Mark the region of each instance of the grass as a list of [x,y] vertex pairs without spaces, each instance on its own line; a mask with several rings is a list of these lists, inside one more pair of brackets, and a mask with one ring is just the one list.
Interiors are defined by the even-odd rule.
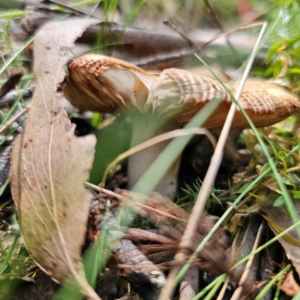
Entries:
[[[244,140],[251,139],[252,143],[247,144],[251,151],[258,142],[261,150],[259,158],[264,157],[267,162],[262,166],[258,175],[252,182],[241,185],[237,193],[232,193],[229,197],[235,197],[231,204],[209,233],[199,245],[195,254],[201,250],[213,235],[216,230],[229,218],[238,204],[253,190],[257,191],[270,178],[274,178],[274,195],[278,195],[275,205],[285,206],[294,223],[293,228],[297,228],[299,221],[291,196],[295,199],[299,199],[298,185],[293,181],[300,178],[299,170],[293,170],[293,179],[289,170],[294,168],[299,161],[299,148],[298,137],[292,137],[294,129],[285,123],[287,127],[272,129],[271,136],[257,130],[249,120],[252,129],[252,133],[244,133]],[[291,82],[291,88],[297,92],[300,81],[300,55],[297,51],[297,46],[300,40],[299,36],[289,36],[291,24],[295,24],[300,8],[292,1],[285,1],[282,5],[282,12],[280,18],[275,19],[272,27],[266,36],[272,43],[267,59],[268,67],[264,70],[256,70],[256,72],[267,76],[280,74]],[[165,171],[172,162],[181,152],[192,136],[191,135],[174,139],[132,190],[135,192],[150,193]],[[19,237],[15,236],[10,244],[3,246],[0,262],[0,279],[11,274],[23,276],[31,272],[31,262],[20,242]],[[85,254],[84,260],[87,267],[86,272],[90,282],[94,287],[98,273],[104,266],[106,260],[101,260],[101,255],[106,239],[104,230],[102,238],[94,244]],[[35,37],[31,37],[16,49],[0,69],[0,75],[4,75],[10,67],[19,65],[23,63],[21,55]],[[227,276],[223,274],[202,290],[194,299],[201,299],[206,295],[206,299],[210,299],[215,296]],[[192,186],[186,185],[184,191],[186,195],[177,201],[181,205],[189,205],[195,201],[202,184],[199,180]],[[185,128],[199,127],[204,121],[204,116],[208,116],[217,104],[217,100],[212,102],[191,121]],[[106,20],[113,21],[119,1],[104,1],[104,15]],[[291,229],[288,228],[243,259],[240,264],[282,237]],[[147,2],[143,1],[137,1],[128,16],[125,29]],[[265,294],[290,266],[290,264],[280,271],[260,293],[256,299],[262,299]],[[22,94],[8,112],[2,112],[0,129],[5,125],[17,106],[22,96]],[[1,14],[0,19],[8,20],[24,15],[23,10]],[[27,74],[22,78],[19,88],[29,86],[33,75]],[[84,1],[74,3],[73,7],[79,8],[83,5],[92,4],[97,5],[102,1]],[[223,203],[223,200],[218,198],[218,190],[213,189],[209,198],[218,203]],[[187,264],[176,278],[176,283],[179,283],[190,264]],[[12,135],[16,129],[12,129],[0,142],[1,146]],[[99,35],[98,46],[104,48],[106,44],[101,35]],[[294,66],[289,66],[286,58],[292,58]],[[288,33],[282,34],[281,26],[286,26]],[[289,23],[284,23],[284,17],[290,16]],[[254,157],[253,160],[257,166],[258,157]],[[270,11],[270,18],[272,18],[275,11]],[[21,269],[19,267],[23,262],[25,267]],[[18,268],[21,273],[13,273]],[[1,191],[0,197],[4,191],[5,186]],[[63,295],[58,293],[57,299]],[[298,122],[296,117],[292,122]],[[98,264],[93,264],[94,260]],[[294,298],[299,299],[299,295]],[[209,207],[209,203],[205,204]]]

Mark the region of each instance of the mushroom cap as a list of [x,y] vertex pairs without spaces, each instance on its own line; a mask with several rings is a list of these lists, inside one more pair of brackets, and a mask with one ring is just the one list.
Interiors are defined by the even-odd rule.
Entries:
[[[216,79],[198,75],[181,69],[166,69],[159,76],[151,74],[126,62],[97,54],[87,54],[73,60],[68,66],[69,71],[64,89],[65,96],[69,99],[72,104],[81,110],[88,110],[112,113],[118,110],[137,111],[145,112],[151,110],[164,118],[169,118],[179,123],[186,123],[208,102],[215,98],[221,98],[221,102],[214,112],[202,126],[208,128],[222,128],[232,103],[231,97]],[[246,82],[239,100],[240,104],[252,120],[256,127],[264,127],[278,122],[300,110],[300,104],[297,98],[276,85],[265,81],[251,80]],[[231,128],[250,128],[248,123],[238,107]],[[239,83],[235,83],[228,86],[233,95],[236,93]]]
[[148,95],[149,89],[156,76],[148,73],[139,68],[120,60],[96,54],[87,54],[75,59],[69,63],[68,68],[69,72],[66,77],[66,84],[64,87],[64,93],[67,99],[76,107],[81,110],[89,110],[107,113],[112,113],[119,109],[125,107],[130,110],[132,107],[142,110]]
[[[184,70],[172,69],[168,69],[163,71],[158,79],[152,87],[147,100],[146,107],[153,106],[153,108],[159,115],[168,117],[180,123],[186,123],[208,102],[215,98],[221,98],[222,101],[213,113],[202,126],[206,128],[221,128],[224,123],[231,105],[232,101],[231,97],[217,80],[204,76],[199,76]],[[271,125],[280,121],[300,110],[300,103],[297,98],[276,85],[265,81],[257,80],[251,80],[246,82],[240,97],[239,102],[257,128]],[[232,128],[249,128],[249,124],[238,107],[232,124]],[[234,96],[240,83],[236,82],[228,87]]]

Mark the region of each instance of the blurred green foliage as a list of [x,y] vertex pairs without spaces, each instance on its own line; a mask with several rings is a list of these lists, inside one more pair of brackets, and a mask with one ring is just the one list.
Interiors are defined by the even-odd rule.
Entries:
[[[94,133],[97,139],[94,162],[90,174],[90,182],[96,184],[100,184],[104,172],[107,167],[116,157],[130,148],[131,130],[131,123],[129,117],[124,115],[116,118],[113,123],[103,128],[94,130]],[[112,170],[113,172],[119,170]]]
[[264,73],[264,76],[269,77],[282,78],[287,80],[290,86],[293,91],[299,93],[300,81],[300,25],[299,21],[300,9],[300,5],[298,1],[294,0],[277,0],[276,3],[275,9],[271,10],[269,16],[272,22],[278,17],[279,13],[281,17],[276,28],[270,38],[270,46],[266,62],[268,66]]

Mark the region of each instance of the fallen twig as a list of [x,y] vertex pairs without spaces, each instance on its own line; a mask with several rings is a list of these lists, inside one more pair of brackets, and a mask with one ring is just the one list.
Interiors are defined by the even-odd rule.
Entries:
[[30,108],[31,104],[29,104],[28,107],[25,108],[12,117],[11,119],[7,121],[5,125],[0,129],[0,134],[1,134],[16,121],[24,114],[27,112],[28,112],[29,108]]
[[9,92],[4,96],[0,98],[0,105],[7,104],[5,103],[10,103],[17,100],[20,96],[22,94],[23,94],[23,98],[28,98],[32,96],[34,92],[35,88],[35,86],[32,86],[25,90],[21,90],[17,91],[18,90],[13,90]]

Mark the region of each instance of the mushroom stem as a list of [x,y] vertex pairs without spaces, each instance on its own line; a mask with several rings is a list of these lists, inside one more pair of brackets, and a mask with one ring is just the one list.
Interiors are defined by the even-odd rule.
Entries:
[[[162,121],[157,115],[147,114],[143,115],[137,114],[133,116],[133,123],[131,147],[135,146],[153,137],[179,128],[179,125],[174,122],[169,122],[166,120]],[[166,141],[159,143],[152,146],[131,156],[128,161],[128,188],[131,189],[158,156],[164,149],[170,141]],[[162,166],[162,173],[166,173],[154,189],[156,191],[167,197],[173,198],[177,188],[177,177],[180,161],[180,156],[168,170],[164,170],[164,166]],[[153,176],[158,176],[161,174],[153,174]],[[143,193],[142,189],[140,192]]]

